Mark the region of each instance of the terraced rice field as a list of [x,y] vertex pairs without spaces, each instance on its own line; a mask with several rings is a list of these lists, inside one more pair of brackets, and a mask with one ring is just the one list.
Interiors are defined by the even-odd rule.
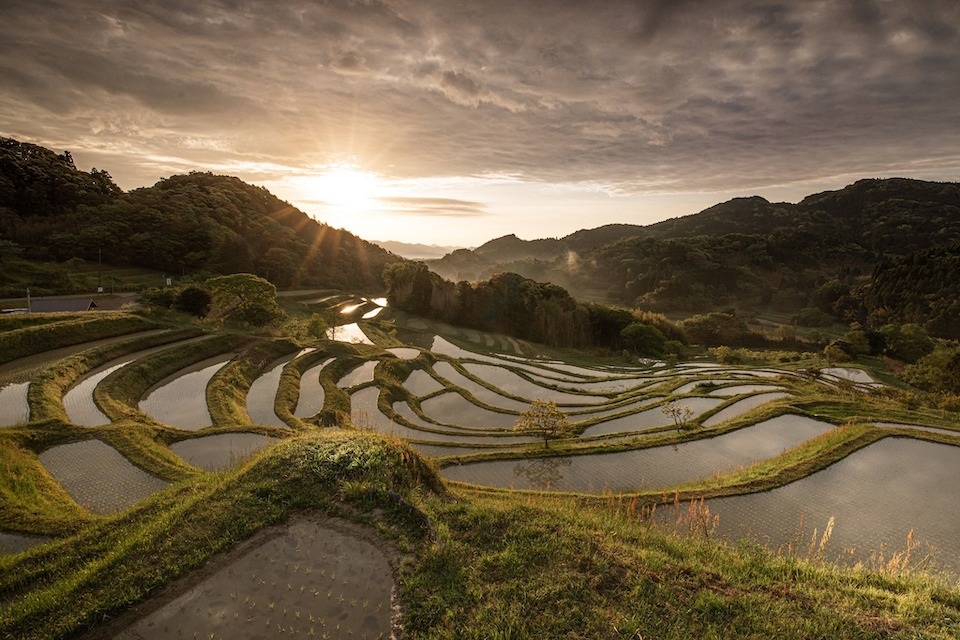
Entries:
[[[178,480],[235,466],[281,439],[336,423],[407,439],[422,455],[434,456],[448,482],[499,489],[597,494],[670,493],[681,485],[707,480],[718,482],[748,466],[779,457],[817,439],[844,433],[840,423],[807,409],[811,393],[850,402],[842,393],[867,394],[880,383],[859,369],[832,368],[815,381],[788,369],[737,367],[708,362],[599,365],[540,356],[532,345],[472,330],[461,330],[416,318],[399,319],[379,302],[330,296],[316,303],[340,305],[347,319],[379,309],[376,318],[360,318],[330,332],[335,341],[319,341],[308,350],[282,351],[254,360],[245,347],[230,346],[207,353],[197,363],[143,382],[142,395],[118,414],[136,416],[139,410],[156,422],[150,432],[103,412],[93,401],[119,370],[143,363],[148,356],[176,354],[176,344],[105,357],[76,380],[61,397],[66,419],[57,424],[58,439],[36,457],[43,469],[81,508],[98,515],[126,510]],[[718,534],[734,539],[749,537],[777,547],[797,543],[801,514],[807,526],[820,526],[836,515],[831,556],[862,560],[867,556],[845,550],[892,548],[914,527],[920,540],[937,549],[939,564],[960,572],[960,550],[954,533],[960,520],[960,506],[948,498],[960,489],[955,470],[960,462],[960,429],[873,418],[855,427],[883,438],[828,467],[772,491],[714,499],[710,507],[721,516]],[[117,637],[173,638],[183,627],[222,637],[254,638],[257,625],[278,624],[291,633],[318,634],[333,623],[371,638],[389,636],[392,575],[387,558],[358,542],[354,533],[303,522],[277,531],[130,627]],[[46,423],[31,422],[28,389],[38,374],[64,356],[37,356],[0,367],[0,426],[43,437]],[[522,412],[536,400],[553,400],[572,424],[572,433],[547,447],[539,437],[512,430]],[[247,386],[228,389],[241,397],[249,422],[208,401],[224,391],[217,379],[236,380],[242,371]],[[0,549],[15,553],[50,539],[6,525],[0,536]],[[351,576],[321,591],[299,571]],[[104,341],[71,347],[68,353],[95,353]],[[311,602],[331,607],[318,615]]]

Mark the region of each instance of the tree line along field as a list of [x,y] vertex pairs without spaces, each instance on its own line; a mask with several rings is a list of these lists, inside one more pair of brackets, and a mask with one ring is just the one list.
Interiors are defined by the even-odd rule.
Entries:
[[[846,513],[836,513],[836,534],[818,521],[776,550],[726,539],[710,508],[718,501],[771,495],[786,509],[782,492],[865,454],[884,455],[877,445],[930,447],[948,463],[959,442],[956,413],[913,402],[908,394],[861,368],[833,365],[814,353],[764,363],[757,352],[714,351],[714,358],[674,361],[594,357],[405,313],[376,301],[330,292],[279,298],[288,316],[255,330],[263,310],[214,315],[203,321],[168,311],[2,316],[0,392],[23,397],[27,412],[0,427],[3,461],[0,521],[5,534],[25,538],[25,552],[0,558],[0,627],[7,636],[47,638],[114,632],[103,624],[117,616],[144,629],[133,607],[178,578],[205,598],[225,597],[212,567],[260,574],[267,599],[252,606],[235,590],[221,605],[203,604],[196,620],[225,637],[254,637],[252,624],[333,634],[335,617],[378,608],[360,596],[319,589],[324,583],[276,562],[273,578],[255,563],[280,558],[273,547],[262,546],[262,560],[251,560],[264,541],[256,532],[285,531],[305,519],[336,518],[338,532],[387,543],[393,596],[376,596],[399,608],[387,625],[403,637],[484,637],[495,631],[522,637],[763,637],[954,637],[960,624],[955,578],[936,573],[951,562],[909,542],[862,556],[856,568],[834,565]],[[572,427],[553,439],[513,428],[535,400],[552,401]],[[101,413],[98,424],[79,424],[72,390],[100,375],[83,393]],[[304,529],[289,529],[292,548],[307,549]],[[504,465],[514,480],[501,483],[491,465]],[[78,446],[91,447],[81,455],[56,456]],[[196,407],[185,414],[165,414],[163,408]],[[711,455],[714,462],[698,471],[692,464]],[[833,493],[848,483],[843,477],[830,481]],[[476,471],[479,478],[458,481],[456,474]],[[202,566],[208,583],[190,580]],[[366,617],[350,618],[360,634]],[[196,375],[179,391],[173,383]],[[316,598],[330,602],[326,616]],[[884,519],[899,523],[895,508]]]

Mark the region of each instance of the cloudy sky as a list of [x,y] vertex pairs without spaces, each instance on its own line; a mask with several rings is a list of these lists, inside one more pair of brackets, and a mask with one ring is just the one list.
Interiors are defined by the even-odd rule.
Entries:
[[526,238],[562,236],[575,230],[613,222],[647,223],[692,212],[739,195],[791,201],[865,177],[901,176],[954,181],[960,177],[960,4],[954,0],[515,0],[220,0],[0,0],[0,135],[72,152],[79,167],[107,169],[125,190],[150,185],[163,177],[192,170],[213,170],[263,186],[321,220],[371,238],[472,246],[510,232]]

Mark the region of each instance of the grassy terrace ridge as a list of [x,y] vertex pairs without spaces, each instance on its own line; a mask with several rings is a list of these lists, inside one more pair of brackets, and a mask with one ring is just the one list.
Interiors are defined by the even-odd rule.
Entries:
[[329,431],[286,441],[231,472],[206,475],[172,487],[123,514],[88,524],[72,538],[0,562],[0,638],[66,638],[108,619],[172,579],[186,573],[265,526],[285,520],[298,513],[318,511],[371,524],[406,555],[399,576],[403,609],[403,636],[411,638],[617,638],[767,638],[954,638],[960,631],[960,592],[925,575],[886,576],[795,558],[778,558],[755,546],[729,546],[710,539],[662,531],[620,502],[587,504],[560,496],[490,495],[446,491],[434,472],[407,445],[367,433]]
[[[428,460],[402,440],[357,429],[351,422],[350,396],[336,382],[363,362],[378,361],[373,379],[354,388],[380,387],[379,408],[391,418],[393,401],[405,400],[418,412],[420,399],[402,384],[413,371],[431,372],[436,362],[449,362],[460,372],[459,359],[426,351],[406,361],[384,351],[400,344],[397,322],[364,323],[377,345],[340,343],[248,331],[218,332],[184,346],[177,340],[200,333],[196,327],[141,336],[83,351],[49,366],[35,377],[30,393],[32,422],[0,430],[0,530],[54,536],[52,542],[0,560],[0,638],[72,638],[94,629],[267,527],[313,514],[345,518],[368,526],[402,555],[395,568],[400,607],[397,634],[402,638],[960,638],[960,587],[950,579],[902,563],[845,569],[821,560],[814,544],[808,553],[779,557],[758,545],[715,540],[708,513],[691,505],[670,528],[652,522],[651,506],[769,490],[814,473],[881,439],[907,436],[957,446],[957,438],[940,433],[871,426],[878,421],[956,428],[956,415],[925,408],[907,409],[894,397],[860,391],[849,385],[828,386],[793,373],[767,382],[788,387],[792,394],[708,429],[701,422],[735,400],[730,397],[686,428],[660,427],[634,439],[574,438],[507,448]],[[582,494],[503,490],[442,481],[439,467],[456,462],[620,451],[681,443],[741,429],[788,412],[839,426],[777,455],[726,474],[663,490],[616,494]],[[94,515],[77,505],[41,465],[36,454],[54,445],[91,438],[105,441],[136,466],[173,484],[120,514]],[[136,408],[146,389],[185,367],[226,352],[238,355],[212,378],[205,395],[215,426],[188,432],[157,422]],[[282,441],[227,471],[206,474],[184,462],[168,445],[186,439],[233,431],[278,436]],[[117,370],[98,384],[93,397],[113,422],[93,429],[70,424],[63,413],[62,392],[87,372],[122,355],[168,341],[172,346]],[[251,383],[273,363],[305,346],[317,349],[284,365],[274,405],[291,430],[252,424],[244,406]],[[326,401],[322,410],[309,420],[292,417],[302,373],[330,358],[320,377]],[[609,394],[612,407],[671,392],[683,383],[711,377],[693,370],[625,395]],[[58,325],[79,344],[100,331],[80,317],[63,321],[17,326],[12,332]],[[701,397],[718,386],[706,385],[681,396]],[[600,363],[580,353],[577,363],[588,366]],[[484,353],[473,341],[460,341],[463,347]],[[124,334],[144,328],[134,321]]]

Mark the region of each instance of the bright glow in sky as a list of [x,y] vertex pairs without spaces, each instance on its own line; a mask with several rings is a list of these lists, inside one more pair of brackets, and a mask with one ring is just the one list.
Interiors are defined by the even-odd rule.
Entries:
[[486,0],[290,0],[280,3],[240,0],[49,0],[5,3],[0,31],[0,134],[73,154],[79,167],[107,169],[125,190],[148,185],[170,175],[195,170],[230,174],[264,187],[320,220],[370,239],[473,246],[512,232],[523,238],[554,237],[611,222],[645,224],[698,211],[733,197],[756,195],[787,202],[866,178],[898,176],[950,181],[960,178],[960,111],[956,104],[960,70],[960,3],[923,0],[722,0],[695,2],[680,0],[531,0],[509,3]]

